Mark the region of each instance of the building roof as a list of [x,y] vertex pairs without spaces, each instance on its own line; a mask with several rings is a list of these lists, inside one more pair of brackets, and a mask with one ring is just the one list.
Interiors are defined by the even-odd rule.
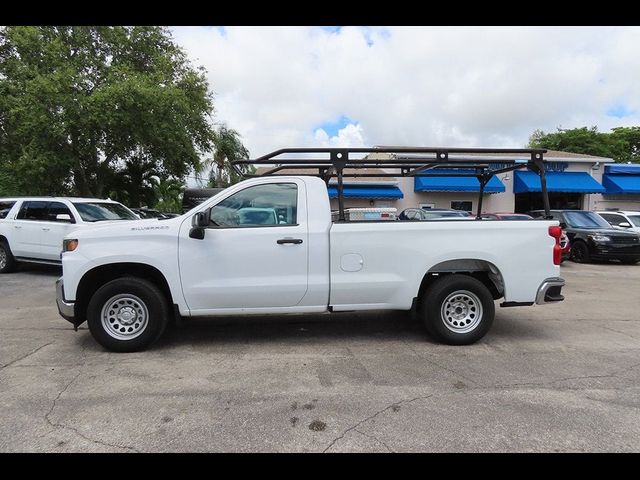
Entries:
[[[544,155],[544,158],[549,161],[575,161],[600,162],[607,163],[614,162],[613,158],[596,156],[580,153],[568,152],[552,150],[548,150]],[[480,157],[484,156],[499,157],[513,157],[513,154],[505,153],[478,153],[472,155]],[[373,148],[397,148],[398,146],[377,145]],[[426,148],[436,148],[434,147],[423,147]]]
[[[395,184],[398,182],[393,179],[394,178],[381,176],[384,174],[383,170],[370,168],[358,169],[350,169],[344,169],[345,178],[343,182],[352,184],[361,182],[382,184],[381,183]],[[278,174],[297,175],[318,175],[318,169],[308,168],[310,169],[284,169],[279,171]],[[376,175],[377,174],[382,175],[379,177],[348,177],[350,173],[363,173]],[[273,168],[274,167],[261,167],[256,169],[256,174],[260,175]],[[334,183],[338,181],[333,177],[329,183]]]

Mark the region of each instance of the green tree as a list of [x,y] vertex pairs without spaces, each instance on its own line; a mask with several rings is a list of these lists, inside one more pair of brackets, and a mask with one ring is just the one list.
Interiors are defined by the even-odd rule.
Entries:
[[[214,147],[213,155],[209,163],[211,167],[209,179],[209,186],[214,187],[225,188],[236,183],[241,180],[240,176],[231,168],[231,161],[248,158],[249,152],[242,143],[239,133],[223,124],[216,130],[213,141]],[[252,172],[253,169],[243,165],[240,170],[244,173]]]
[[159,180],[155,189],[158,197],[158,201],[155,207],[162,212],[181,213],[182,209],[181,194],[183,194],[185,188],[183,182],[177,179],[167,178],[169,179]]
[[640,163],[640,127],[635,127],[618,127],[612,129],[612,136],[624,145],[624,150],[615,161],[626,162]]
[[541,130],[535,130],[529,139],[529,148],[542,148],[612,158],[617,161],[638,161],[638,148],[640,144],[640,132],[637,127],[613,129],[612,133],[599,132],[596,126],[571,129],[557,129],[557,132],[546,133]]
[[0,171],[13,175],[23,194],[72,194],[101,197],[113,191],[127,197],[131,207],[146,201],[145,179],[150,177],[182,179],[190,170],[201,171],[201,157],[212,148],[214,137],[212,123],[213,101],[203,69],[192,66],[183,50],[174,43],[168,30],[162,27],[10,27],[0,27]]

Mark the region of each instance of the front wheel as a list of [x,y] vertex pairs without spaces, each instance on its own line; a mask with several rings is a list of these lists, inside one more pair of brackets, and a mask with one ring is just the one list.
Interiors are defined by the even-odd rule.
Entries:
[[118,352],[131,352],[143,350],[153,344],[161,336],[167,324],[170,313],[166,297],[157,286],[143,279],[132,277],[124,277],[110,281],[98,289],[90,300],[87,311],[87,320],[90,332],[97,342],[107,349]]
[[8,273],[14,270],[15,266],[15,260],[7,243],[3,241],[0,241],[0,273]]
[[421,315],[429,333],[437,340],[450,345],[465,345],[474,343],[483,337],[489,330],[494,320],[495,310],[493,298],[487,287],[480,281],[470,276],[453,274],[445,276],[438,280],[425,291],[421,304]]
[[583,242],[578,242],[572,245],[571,256],[571,260],[577,263],[590,263],[590,256],[589,251],[587,245]]

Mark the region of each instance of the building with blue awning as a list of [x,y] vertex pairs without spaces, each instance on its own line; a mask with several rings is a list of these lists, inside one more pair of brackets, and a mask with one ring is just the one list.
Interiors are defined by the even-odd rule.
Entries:
[[603,184],[607,194],[620,195],[640,195],[640,165],[624,164],[606,165],[603,180]]
[[[472,171],[463,169],[455,170],[438,170],[439,174],[451,173],[451,176],[414,177],[414,192],[474,192],[478,193],[480,190],[480,184],[477,178],[465,176],[455,176],[456,173],[473,173]],[[494,176],[490,180],[485,187],[485,193],[498,193],[505,192],[505,187],[498,177]]]
[[[586,172],[547,172],[545,177],[547,182],[547,192],[582,193],[605,193],[605,188]],[[514,193],[537,192],[541,192],[541,184],[539,175],[531,171],[514,171]]]

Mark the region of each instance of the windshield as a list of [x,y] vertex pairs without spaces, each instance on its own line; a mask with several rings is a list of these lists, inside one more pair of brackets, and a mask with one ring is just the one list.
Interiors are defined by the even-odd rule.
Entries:
[[640,227],[640,215],[628,215],[628,217],[631,222],[633,226]]
[[462,211],[431,211],[425,210],[425,218],[428,219],[442,218],[461,217],[467,217],[469,216],[466,212]]
[[136,220],[138,219],[133,212],[132,212],[124,206],[118,203],[97,202],[93,203],[73,203],[83,221],[94,222],[116,220]]
[[504,215],[499,215],[498,218],[505,220],[529,220],[532,218],[526,215],[506,215],[502,214]]
[[578,228],[605,228],[610,229],[611,227],[608,222],[597,214],[592,212],[578,211],[573,212],[563,212],[566,219],[566,223],[571,227]]

